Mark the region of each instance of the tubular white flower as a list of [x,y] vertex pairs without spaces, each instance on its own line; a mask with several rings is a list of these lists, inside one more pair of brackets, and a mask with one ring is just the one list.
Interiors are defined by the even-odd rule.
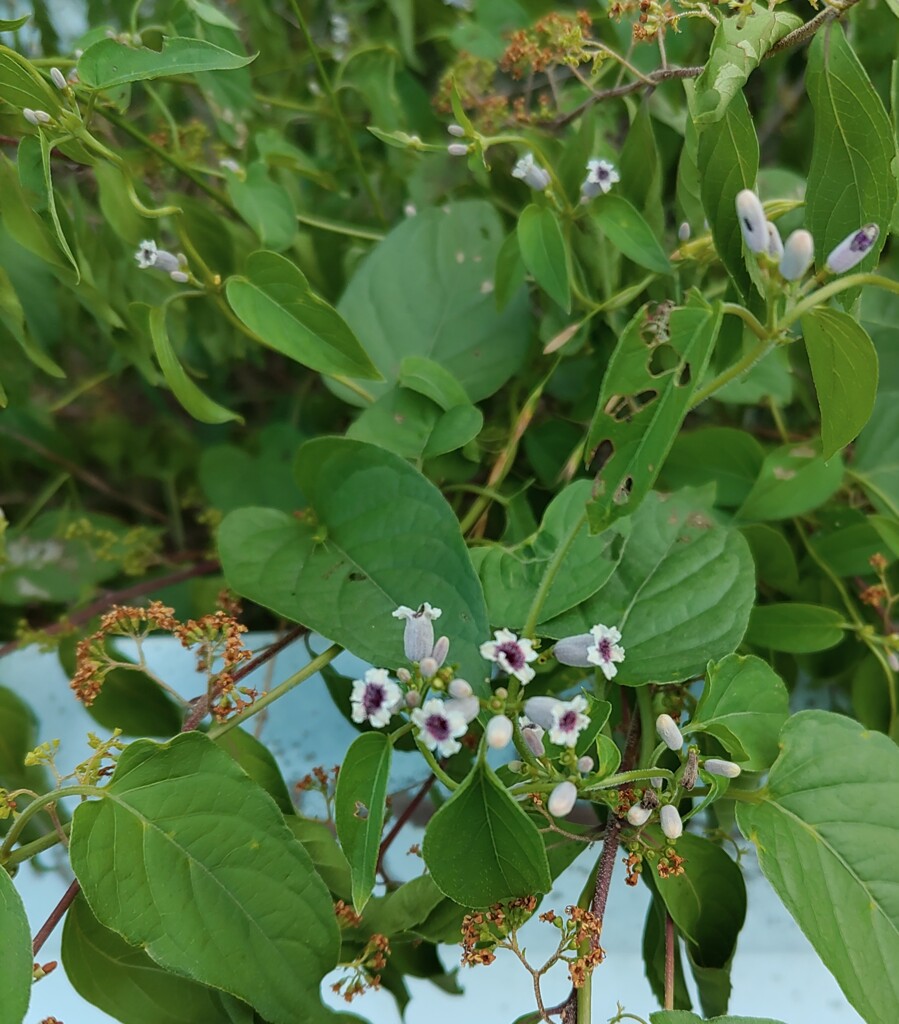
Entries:
[[630,824],[637,827],[644,825],[652,815],[652,809],[644,806],[639,802],[632,805],[627,813],[627,819]]
[[448,690],[451,697],[460,699],[472,696],[473,692],[471,685],[465,679],[456,678],[449,683]]
[[553,717],[552,712],[554,707],[562,703],[558,698],[545,696],[531,697],[525,702],[524,709],[527,723],[539,726],[541,730],[550,730],[553,725]]
[[392,614],[393,618],[405,620],[404,639],[404,652],[409,662],[419,662],[431,656],[435,647],[433,621],[441,616],[442,610],[431,606],[427,601],[415,609],[405,606],[399,606]]
[[447,152],[452,156],[464,156],[468,154],[469,150],[469,145],[465,143],[454,143],[449,144],[447,147]]
[[778,262],[782,257],[784,253],[784,246],[779,232],[776,226],[769,221],[766,225],[768,233],[768,241],[767,252],[769,257]]
[[668,839],[674,840],[680,837],[683,832],[683,824],[677,808],[671,804],[664,804],[660,810],[660,819],[662,831]]
[[581,695],[577,695],[568,702],[558,701],[551,710],[551,726],[549,732],[551,742],[561,746],[574,747],[581,731],[589,725],[590,719],[584,712],[588,706],[586,699]]
[[735,778],[739,776],[742,770],[740,766],[730,761],[712,758],[704,761],[702,766],[704,770],[711,774],[727,778]]
[[354,722],[361,723],[367,720],[374,728],[381,728],[387,725],[392,715],[403,702],[403,694],[399,686],[389,678],[387,669],[370,669],[365,672],[364,680],[354,680],[350,698],[352,710],[351,717]]
[[763,207],[757,195],[752,190],[744,189],[738,193],[735,204],[742,234],[748,248],[754,253],[761,253],[767,250],[769,242],[767,223]]
[[571,781],[564,781],[556,786],[551,792],[547,806],[550,814],[555,817],[563,817],[568,815],[574,807],[577,799],[577,788]]
[[446,701],[445,706],[447,710],[459,715],[463,718],[466,723],[473,721],[480,713],[480,703],[477,697],[471,696],[461,698],[454,698]]
[[526,153],[524,157],[520,158],[516,163],[511,176],[522,180],[531,188],[538,191],[544,191],[550,184],[551,178],[548,172],[536,163],[532,153]]
[[485,732],[487,744],[492,748],[497,749],[505,748],[511,741],[513,733],[513,724],[507,716],[503,715],[497,715],[490,719],[486,728]]
[[671,716],[667,714],[660,714],[656,721],[656,729],[659,736],[664,743],[673,751],[681,751],[683,744],[683,737],[677,725]]
[[498,664],[502,670],[518,678],[524,686],[533,679],[535,674],[529,663],[537,659],[538,655],[529,639],[519,639],[516,634],[506,628],[494,632],[495,640],[481,644],[480,651],[482,657]]
[[591,628],[590,632],[594,643],[587,649],[587,659],[590,664],[599,667],[606,679],[611,680],[617,673],[616,663],[622,662],[625,658],[625,649],[618,643],[621,639],[621,634],[617,628],[598,624]]
[[835,274],[840,274],[852,268],[862,261],[878,239],[880,231],[878,224],[868,223],[844,239],[839,245],[834,248],[827,258],[826,263],[827,269]]
[[412,711],[411,717],[418,730],[418,737],[425,747],[443,757],[452,756],[462,747],[457,739],[467,732],[468,724],[459,711],[438,699],[433,698],[426,701],[423,706]]
[[583,200],[588,201],[601,193],[606,195],[615,184],[620,181],[620,176],[614,165],[610,161],[595,159],[590,159],[587,164],[587,174],[580,188],[580,193]]
[[168,274],[182,269],[181,262],[177,256],[165,250],[159,249],[154,240],[143,240],[134,255],[140,269],[152,268],[160,270]]
[[588,660],[587,651],[593,644],[593,637],[589,632],[560,639],[553,648],[553,655],[560,663],[571,666],[583,668],[591,667],[592,663]]
[[52,81],[56,88],[62,91],[66,89],[68,85],[65,77],[59,68],[55,67],[51,67],[49,74]]
[[785,280],[792,281],[800,280],[807,272],[814,259],[814,243],[812,235],[804,229],[793,231],[788,237],[784,246],[784,252],[779,265],[780,274]]

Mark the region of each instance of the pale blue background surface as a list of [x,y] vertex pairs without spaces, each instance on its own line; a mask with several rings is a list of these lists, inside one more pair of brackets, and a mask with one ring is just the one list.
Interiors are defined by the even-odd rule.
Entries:
[[[730,1013],[775,1018],[790,1024],[856,1024],[861,1021],[748,856],[745,860],[749,890],[749,916],[735,958]],[[279,761],[290,786],[317,764],[329,767],[340,762],[355,733],[334,707],[319,676],[311,678],[252,721]],[[656,1006],[644,977],[640,946],[648,898],[645,887],[627,888],[621,864],[616,867],[603,936],[607,959],[594,977],[595,1019],[603,1022],[616,1013],[616,1003],[645,1018]],[[462,969],[459,977],[467,993],[462,998],[449,996],[424,981],[410,980],[413,998],[406,1015],[407,1024],[449,1024],[463,1017],[475,1024],[508,1024],[531,1007],[529,978],[508,953],[488,968]],[[61,739],[60,769],[66,772],[86,755],[86,731],[104,733],[72,697],[56,657],[29,648],[0,661],[0,683],[25,697],[41,716],[40,740]],[[112,1019],[79,998],[60,969],[36,985],[26,1024],[36,1024],[51,1013],[66,1024],[102,1024]],[[39,874],[26,867],[17,878],[35,932],[70,882],[64,858],[57,851],[41,860],[56,869]],[[155,672],[188,697],[200,690],[192,656],[173,642],[162,638],[145,644]],[[560,909],[576,900],[598,849],[586,853],[565,873],[542,907]],[[251,684],[261,689],[274,686],[307,662],[303,643],[297,643],[251,677]],[[420,859],[405,852],[421,838],[421,830],[411,825],[397,838],[386,863],[393,877],[408,878],[422,870]],[[400,1024],[392,996],[373,992],[353,1002],[352,1009],[375,1024]],[[524,939],[531,962],[541,963],[554,948],[556,932],[552,927],[534,921],[525,928]],[[417,754],[399,752],[395,759],[392,789],[417,785],[425,778],[424,766]],[[569,990],[563,968],[543,986],[548,1005],[562,998]],[[40,953],[40,962],[58,959],[61,926]],[[343,654],[336,666],[350,675],[365,667],[358,660]],[[444,947],[442,957],[448,969],[458,964],[458,948]],[[264,645],[272,637],[259,634],[247,640],[252,649]],[[340,1005],[328,991],[326,999]]]

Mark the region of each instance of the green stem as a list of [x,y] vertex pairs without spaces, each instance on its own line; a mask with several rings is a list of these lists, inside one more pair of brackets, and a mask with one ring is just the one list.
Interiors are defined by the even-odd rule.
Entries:
[[297,0],[289,0],[291,7],[316,68],[321,85],[333,108],[342,135],[352,160],[356,167],[365,190],[380,221],[386,224],[386,218],[378,196],[375,191],[362,160],[361,155],[352,135],[320,56],[318,49],[313,40],[299,6]]
[[674,773],[669,770],[657,767],[642,768],[616,774],[608,777],[598,784],[581,791],[584,796],[590,793],[656,777],[663,778],[670,782],[674,782]]
[[[4,866],[8,869],[33,857],[58,844],[61,840],[60,836],[54,829],[39,839],[23,845],[11,853],[3,862]],[[67,822],[62,828],[63,834],[67,836],[71,829],[71,823]]]
[[770,340],[770,333],[766,328],[751,312],[741,305],[728,302],[722,303],[722,310],[724,314],[736,316],[743,320],[746,325],[755,333],[757,337],[765,341]]
[[774,342],[769,340],[760,340],[743,357],[694,394],[690,404],[691,409],[695,408],[729,382],[737,378],[750,369],[774,347]]
[[578,990],[577,1011],[577,1024],[591,1024],[592,1000],[592,971],[587,971],[582,987]]
[[381,241],[385,236],[384,232],[369,228],[311,214],[307,212],[301,212],[296,215],[298,222],[307,226],[321,230],[369,241]]
[[637,713],[640,718],[640,751],[639,762],[644,766],[653,764],[653,756],[656,740],[656,732],[652,706],[652,697],[648,685],[637,687]]
[[527,637],[532,636],[549,593],[564,560],[570,548],[587,519],[587,514],[585,510],[571,527],[556,550],[543,575],[521,631],[521,635]]
[[95,786],[73,785],[55,790],[41,796],[30,803],[14,821],[0,849],[0,864],[7,863],[14,845],[32,817],[49,805],[57,803],[60,799],[70,796],[98,797],[102,795],[102,790]]
[[254,703],[235,716],[209,729],[207,734],[210,739],[216,739],[260,712],[295,687],[318,672],[342,652],[343,648],[337,644],[332,644],[329,648],[272,690],[257,698]]
[[795,306],[781,321],[779,325],[780,329],[784,330],[799,319],[805,312],[825,302],[841,292],[864,285],[870,285],[883,288],[899,295],[899,282],[873,273],[859,273],[843,277],[828,284],[809,295]]
[[418,748],[422,755],[425,759],[435,777],[447,788],[452,792],[458,788],[459,784],[452,779],[440,766],[433,754],[416,736],[415,741]]

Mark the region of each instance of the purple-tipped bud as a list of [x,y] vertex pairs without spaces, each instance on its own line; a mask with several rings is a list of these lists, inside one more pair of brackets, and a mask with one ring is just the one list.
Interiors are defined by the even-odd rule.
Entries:
[[545,753],[545,747],[542,740],[543,729],[536,727],[531,727],[525,726],[522,730],[522,736],[525,743],[533,754],[537,757],[542,757]]
[[66,89],[68,84],[65,77],[58,67],[52,67],[50,70],[50,77],[54,85],[61,91]]
[[464,138],[466,134],[465,130],[460,124],[452,123],[446,127],[448,134],[457,138]]
[[877,224],[870,223],[865,225],[845,238],[827,257],[826,266],[831,273],[840,274],[852,268],[862,261],[878,239],[880,230]]
[[465,679],[457,678],[449,682],[448,691],[451,697],[459,699],[467,698],[472,696],[473,690],[470,684]]
[[681,751],[683,744],[683,737],[677,725],[669,714],[660,714],[656,721],[656,730],[661,740],[673,751]]
[[443,665],[447,656],[450,644],[448,637],[440,636],[435,644],[431,656],[437,663],[439,668]]
[[768,240],[767,252],[770,258],[776,261],[780,261],[784,253],[784,246],[779,232],[776,226],[772,222],[767,222]]
[[419,692],[414,690],[406,692],[405,699],[405,703],[408,708],[416,708],[420,706],[421,702],[421,696]]
[[432,657],[428,656],[421,659],[419,665],[422,677],[429,680],[435,676],[440,667],[437,661]]
[[689,223],[685,221],[681,223],[678,229],[678,233],[677,233],[679,241],[683,243],[688,241],[691,236],[691,228]]
[[587,774],[593,771],[595,763],[592,757],[586,755],[579,758],[576,765],[577,769],[580,773]]
[[574,807],[577,799],[577,790],[574,784],[568,780],[556,786],[551,793],[547,805],[550,814],[555,817],[563,817],[568,815]]
[[448,153],[452,156],[464,156],[468,154],[469,150],[468,144],[464,143],[450,143],[447,148]]
[[652,809],[644,806],[642,803],[636,803],[631,806],[627,814],[627,819],[630,824],[637,827],[644,825],[652,815]]
[[738,193],[735,204],[742,234],[747,247],[752,253],[761,253],[767,251],[769,242],[767,223],[763,207],[758,197],[752,190],[744,189]]
[[780,274],[785,280],[792,281],[800,280],[806,273],[812,264],[814,257],[814,243],[812,235],[806,230],[801,229],[791,233],[784,246],[784,252],[779,265]]
[[478,699],[472,696],[461,698],[456,698],[446,701],[445,706],[447,712],[457,712],[462,716],[466,723],[469,723],[475,719],[480,712],[480,703]]
[[668,839],[674,840],[680,837],[683,832],[683,824],[679,813],[676,807],[671,804],[666,804],[661,807],[660,814],[660,819],[662,831]]
[[703,769],[711,774],[727,778],[736,778],[741,774],[741,770],[740,766],[730,761],[712,758],[703,762]]
[[497,715],[489,720],[485,733],[488,746],[495,749],[501,749],[506,747],[511,742],[513,733],[513,724],[507,716],[503,715]]

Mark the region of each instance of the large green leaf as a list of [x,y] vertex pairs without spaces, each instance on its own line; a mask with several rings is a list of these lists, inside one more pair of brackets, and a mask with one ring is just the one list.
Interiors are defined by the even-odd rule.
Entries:
[[154,79],[167,76],[191,74],[197,72],[240,68],[250,63],[255,58],[233,53],[204,40],[178,37],[164,37],[161,51],[126,45],[113,38],[102,39],[88,47],[79,59],[77,67],[80,83],[91,88],[104,89],[130,82]]
[[852,473],[865,489],[872,503],[878,510],[899,519],[899,433],[896,429],[896,404],[899,399],[899,390],[883,388],[877,398],[872,416],[859,438],[854,451],[854,460],[851,466]]
[[548,207],[531,204],[521,213],[518,223],[517,232],[520,254],[526,268],[533,276],[537,283],[565,312],[569,312],[571,305],[567,255],[564,241],[557,217]]
[[629,519],[621,520],[599,535],[589,534],[586,512],[591,486],[590,481],[576,481],[557,494],[547,508],[539,529],[533,536],[510,548],[499,545],[486,545],[472,549],[471,556],[482,583],[491,622],[516,629],[524,623],[543,580],[549,576],[548,587],[541,597],[540,621],[559,615],[590,597],[604,584],[616,567],[629,526]]
[[444,610],[440,625],[453,640],[450,659],[459,662],[463,674],[477,687],[486,673],[477,645],[490,635],[483,594],[459,530],[458,520],[438,490],[403,459],[378,447],[351,440],[323,438],[309,442],[300,449],[296,476],[310,508],[300,517],[269,509],[239,509],[228,515],[219,531],[219,549],[228,582],[242,595],[321,632],[371,663],[393,667],[404,663],[402,627],[390,616],[398,605],[416,606],[425,600]]
[[807,653],[828,649],[836,645],[842,640],[845,623],[843,616],[836,610],[828,607],[791,602],[792,603],[760,605],[752,610],[746,637],[748,643],[772,650],[793,653]]
[[869,335],[854,317],[833,308],[821,306],[812,309],[800,319],[811,368],[821,415],[821,429],[824,457],[828,458],[854,440],[870,418],[876,398],[878,379],[878,361],[877,352]]
[[378,380],[379,375],[351,329],[335,310],[311,291],[307,279],[290,260],[275,253],[262,250],[249,255],[245,276],[231,277],[225,286],[228,300],[238,317],[266,344],[300,363],[326,374],[346,375]]
[[699,137],[698,166],[702,204],[718,254],[744,299],[750,296],[751,282],[744,258],[742,236],[735,206],[736,195],[743,189],[752,189],[755,185],[759,161],[759,148],[756,133],[744,94],[739,91],[727,106],[723,117],[703,130]]
[[[377,398],[398,380],[404,358],[411,355],[425,356],[447,369],[460,381],[470,399],[476,402],[494,393],[520,369],[528,347],[531,328],[526,292],[522,288],[499,313],[492,293],[495,262],[505,233],[494,207],[483,201],[465,201],[442,208],[424,210],[396,227],[380,242],[354,274],[337,308],[388,383],[362,386]],[[330,381],[328,386],[353,404],[361,404],[358,395]]]
[[[227,189],[229,197],[240,215],[254,231],[262,244],[279,252],[288,248],[296,237],[297,231],[296,211],[288,191],[280,184],[269,177],[265,162],[257,161],[247,166],[245,175],[241,176],[231,171],[226,171]],[[276,280],[282,275],[275,274]]]
[[423,846],[423,855],[434,882],[443,893],[462,906],[485,907],[512,897],[549,892],[552,882],[543,842],[534,822],[511,796],[487,764],[479,759],[465,780],[427,825]]
[[0,1024],[22,1024],[29,1005],[32,985],[32,967],[33,961],[30,928],[22,901],[8,873],[0,865],[0,993]]
[[752,72],[775,43],[803,23],[799,16],[782,11],[771,10],[755,2],[748,17],[743,10],[738,16],[722,17],[716,30],[708,60],[695,84],[694,115],[698,124],[710,124],[721,120],[734,96],[741,90]]
[[62,956],[67,977],[76,991],[86,1000],[125,1024],[193,1024],[201,1020],[235,1020],[224,1015],[223,999],[233,1005],[229,1009],[243,1008],[243,1017],[235,1018],[253,1024],[253,1011],[230,996],[163,969],[141,948],[129,944],[116,932],[103,926],[92,913],[84,897],[80,895],[66,913],[62,942]]
[[297,815],[290,815],[285,819],[288,826],[307,851],[317,872],[322,878],[334,896],[347,902],[352,901],[352,883],[349,865],[337,841],[330,825],[320,820],[303,818]]
[[730,655],[721,661],[708,666],[706,683],[694,714],[683,730],[686,734],[705,733],[715,737],[746,770],[761,771],[770,766],[778,752],[777,736],[789,714],[789,694],[783,682],[770,666],[759,658]]
[[707,1019],[685,1010],[670,1010],[666,1011],[657,1011],[650,1014],[650,1024],[785,1024],[781,1021],[769,1018],[763,1018],[726,1015]]
[[821,505],[837,491],[843,480],[843,465],[840,456],[834,456],[827,462],[820,453],[820,445],[801,443],[781,446],[767,455],[755,484],[738,512],[738,517],[743,520],[780,520],[802,515]]
[[753,562],[747,544],[738,531],[717,524],[710,514],[708,493],[686,490],[667,497],[650,494],[633,516],[622,556],[611,578],[584,603],[541,626],[540,633],[555,638],[584,633],[597,623],[620,628],[626,655],[615,681],[628,685],[683,679],[703,672],[709,659],[718,659],[733,652],[742,639],[755,593]]
[[[690,404],[695,385],[705,371],[721,324],[721,307],[711,308],[694,294],[687,305],[674,308],[663,322],[652,318],[647,306],[640,309],[623,331],[605,374],[586,444],[588,459],[601,460],[594,486],[594,497],[588,507],[591,529],[596,532],[637,506],[650,490],[670,450]],[[657,361],[662,368],[654,372]]]
[[709,427],[703,429],[680,433],[671,449],[662,471],[662,480],[673,489],[684,486],[700,486],[714,480],[716,486],[716,506],[728,508],[741,505],[752,488],[764,460],[764,450],[760,443],[747,431],[729,427]]
[[61,108],[61,98],[59,92],[53,89],[28,60],[15,51],[0,44],[0,93],[5,103],[18,110],[25,108],[44,110],[53,117],[57,117]]
[[878,95],[839,25],[833,23],[825,31],[817,33],[810,49],[805,85],[815,113],[812,154],[806,194],[806,225],[814,236],[817,264],[821,267],[830,251],[849,234],[867,222],[877,223],[881,230],[879,240],[859,266],[862,271],[873,266],[886,239],[897,196],[897,183],[891,165],[896,153],[896,141],[890,120]]
[[353,904],[357,912],[361,912],[370,898],[375,882],[379,850],[385,815],[385,804],[392,751],[392,746],[387,736],[378,732],[369,732],[358,737],[349,748],[340,769],[335,796],[335,821],[338,837],[351,870]]
[[[221,750],[199,733],[183,733],[164,745],[141,739],[126,748],[101,799],[80,804],[74,815],[70,851],[73,868],[96,918],[131,944],[141,946],[161,967],[243,998],[274,1024],[320,1021],[327,1015],[319,1001],[319,981],[337,962],[339,938],[329,894],[301,845],[293,838],[273,801]],[[240,958],[228,954],[240,947]]]
[[670,273],[671,269],[667,256],[658,239],[657,235],[637,209],[622,196],[613,193],[597,197],[591,204],[590,211],[591,215],[613,246],[634,263],[660,274]]
[[818,710],[800,712],[789,721],[781,733],[782,752],[772,769],[758,803],[737,804],[737,820],[742,833],[756,845],[762,870],[854,1006],[869,1024],[894,1024],[899,995],[899,804],[895,797],[899,783],[899,750],[891,739],[842,716]]

